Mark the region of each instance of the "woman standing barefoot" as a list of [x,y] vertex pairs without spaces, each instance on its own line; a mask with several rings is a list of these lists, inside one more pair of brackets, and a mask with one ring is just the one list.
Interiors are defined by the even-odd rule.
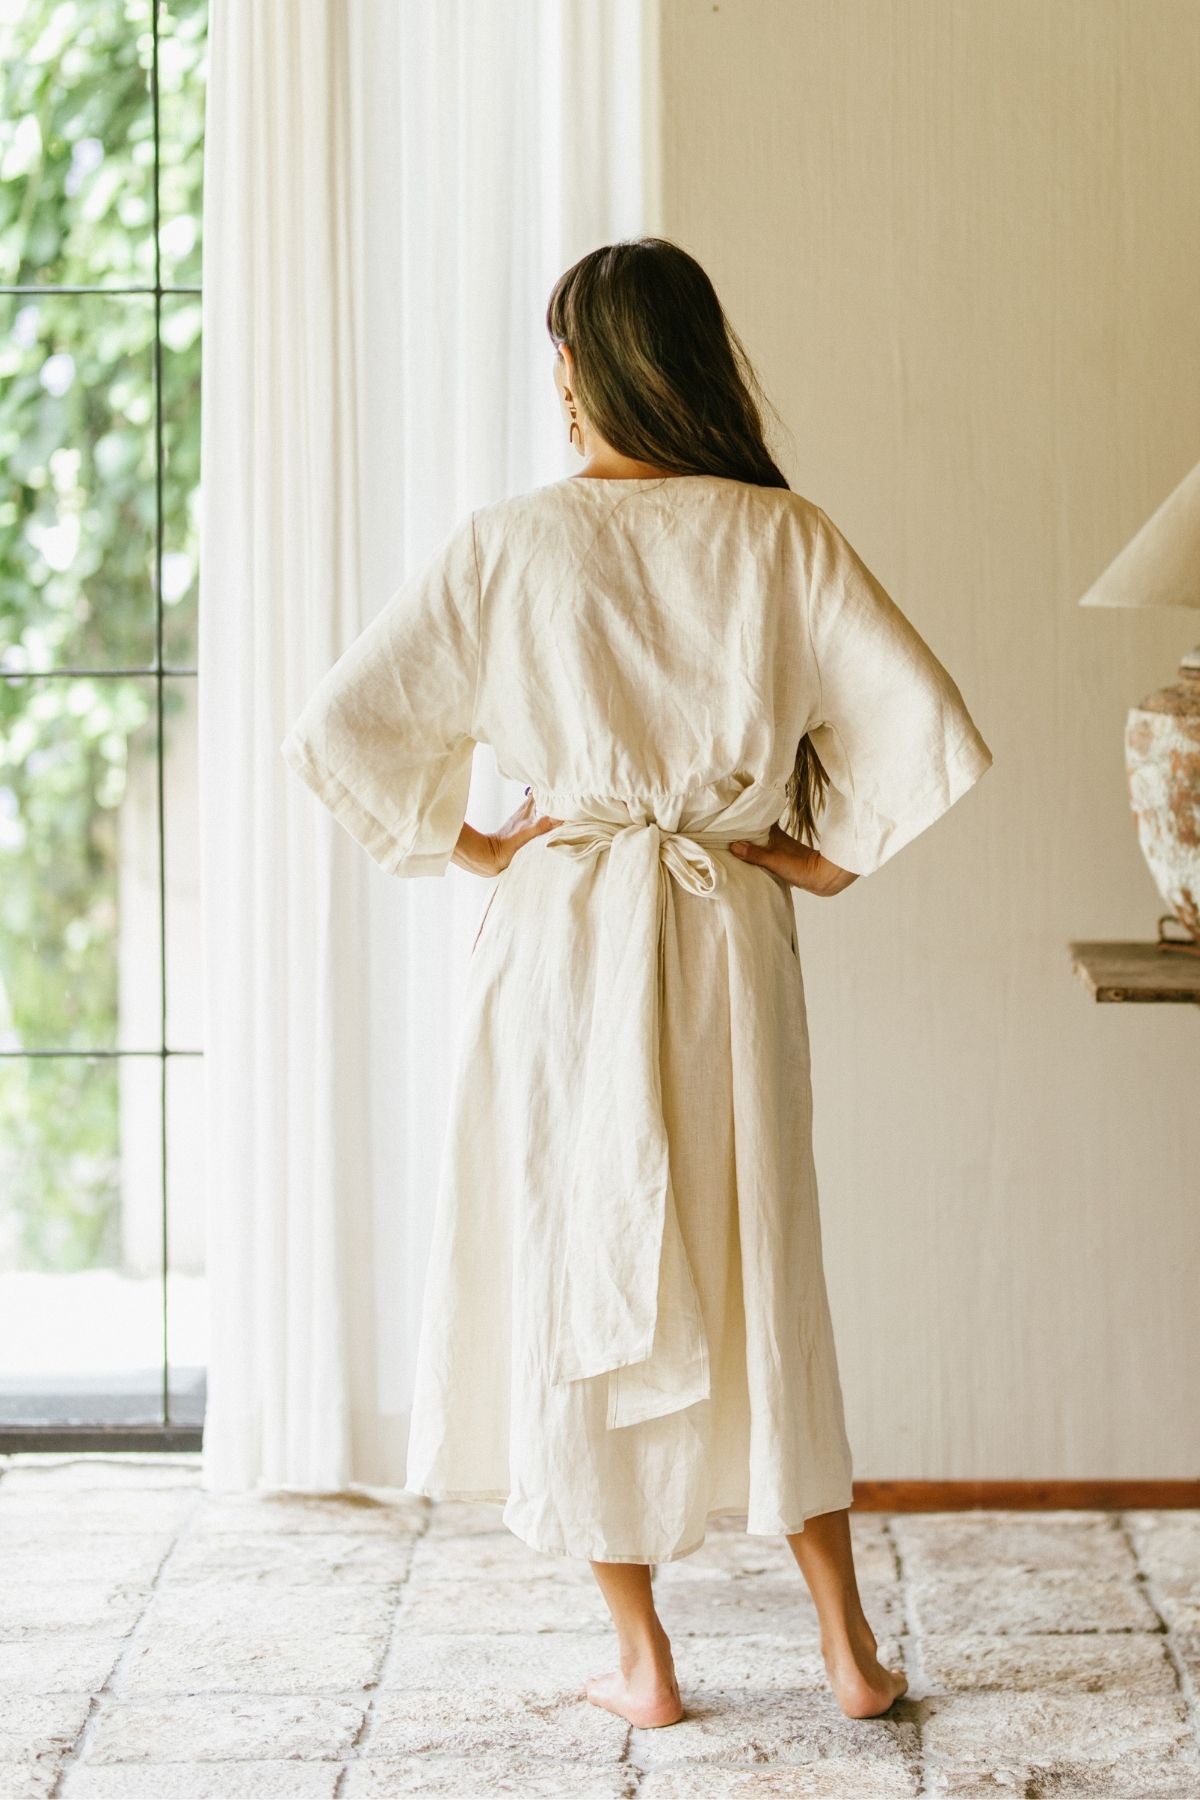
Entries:
[[[651,237],[591,251],[556,282],[546,311],[564,427],[583,464],[576,474],[471,512],[328,673],[283,746],[290,764],[376,860],[396,877],[441,875],[451,861],[492,878],[471,952],[418,1348],[405,1488],[415,1494],[499,1502],[504,1524],[533,1548],[590,1562],[617,1629],[619,1667],[586,1683],[589,1699],[641,1725],[669,1725],[684,1715],[667,1638],[652,1602],[650,1567],[697,1551],[715,1513],[745,1513],[748,1533],[787,1537],[816,1603],[828,1678],[845,1713],[872,1717],[904,1690],[904,1675],[882,1668],[857,1593],[848,1523],[853,1473],[822,1262],[807,1024],[792,891],[829,898],[878,868],[970,789],[992,760],[953,680],[823,509],[790,489],[764,441],[753,373],[704,270],[677,245]],[[464,823],[475,743],[491,744],[501,773],[529,783],[517,813],[489,833]]]

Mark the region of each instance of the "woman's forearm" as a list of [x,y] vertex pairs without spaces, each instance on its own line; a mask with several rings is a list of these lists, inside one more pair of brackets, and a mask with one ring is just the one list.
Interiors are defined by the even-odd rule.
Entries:
[[497,858],[494,838],[487,836],[464,822],[450,859],[453,864],[472,873],[483,875],[493,875],[496,871]]
[[823,856],[820,852],[813,850],[811,869],[807,890],[821,897],[828,897],[843,891],[859,878],[858,874],[844,869]]

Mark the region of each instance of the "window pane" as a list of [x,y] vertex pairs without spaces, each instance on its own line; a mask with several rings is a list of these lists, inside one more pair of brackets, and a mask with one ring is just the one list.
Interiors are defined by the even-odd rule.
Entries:
[[154,278],[153,201],[153,125],[150,86],[153,26],[149,0],[91,0],[51,4],[8,5],[0,18],[0,284],[110,285],[149,284]]
[[201,1056],[172,1056],[167,1059],[168,1298],[167,1302],[168,1342],[173,1425],[200,1424],[203,1419],[208,1348],[207,1288],[205,1274],[205,1214],[206,1170],[203,1108],[205,1065]]
[[200,907],[200,857],[198,784],[197,684],[194,677],[164,679],[164,812],[167,1000],[166,1042],[173,1051],[202,1049],[202,1013],[203,952]]
[[164,477],[163,482],[163,661],[166,668],[194,668],[197,656],[198,576],[200,505],[200,393],[201,305],[199,296],[164,296],[162,304]]
[[160,1423],[162,1418],[161,1059],[154,1057],[0,1058],[0,1424]]
[[154,310],[151,296],[0,296],[0,638],[5,668],[39,670],[57,667],[143,667],[153,662],[156,637],[153,594],[156,505],[154,407]]
[[157,1049],[161,1044],[161,986],[156,683],[152,677],[0,678],[0,1049]]
[[203,168],[202,145],[205,107],[207,0],[164,0],[159,9],[160,158],[160,244],[163,285],[198,285],[201,277],[202,178]]

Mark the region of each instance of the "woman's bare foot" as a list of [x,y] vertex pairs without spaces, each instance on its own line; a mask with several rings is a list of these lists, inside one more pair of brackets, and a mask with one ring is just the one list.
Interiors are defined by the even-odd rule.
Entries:
[[886,1712],[908,1687],[907,1677],[902,1671],[886,1669],[878,1660],[876,1638],[868,1626],[851,1639],[843,1639],[835,1645],[827,1645],[822,1637],[822,1654],[833,1692],[844,1714],[852,1718],[870,1718]]
[[675,1675],[669,1640],[664,1631],[657,1639],[655,1648],[626,1662],[623,1656],[620,1668],[586,1678],[582,1692],[590,1702],[614,1713],[638,1727],[654,1727],[670,1725],[682,1719],[684,1712]]
[[636,1726],[664,1726],[678,1722],[684,1715],[674,1669],[670,1640],[655,1610],[650,1564],[590,1562],[617,1629],[619,1668],[587,1679],[581,1692],[592,1703],[616,1714]]
[[810,1516],[801,1532],[789,1534],[787,1539],[812,1595],[818,1616],[822,1654],[833,1691],[845,1716],[866,1719],[883,1713],[907,1690],[908,1682],[902,1671],[885,1669],[877,1658],[877,1641],[863,1610],[856,1579],[848,1507]]

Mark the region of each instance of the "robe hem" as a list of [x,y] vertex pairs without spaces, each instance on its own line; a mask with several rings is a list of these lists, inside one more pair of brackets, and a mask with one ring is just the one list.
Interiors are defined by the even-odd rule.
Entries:
[[[680,1559],[695,1553],[707,1541],[708,1529],[686,1547],[666,1551],[619,1555],[606,1550],[577,1550],[538,1541],[515,1528],[508,1520],[502,1518],[500,1523],[523,1543],[543,1554],[583,1560],[619,1563],[656,1565]],[[850,1509],[853,1504],[853,1488],[832,1503],[825,1502],[803,1511],[797,1524],[778,1526],[752,1526],[749,1522],[741,1529],[746,1536],[785,1537],[801,1532],[808,1518],[832,1511]],[[445,1501],[481,1502],[505,1505],[512,1496],[499,1490],[449,1489],[432,1493],[425,1489],[405,1487],[402,1491],[438,1502]],[[717,1517],[749,1517],[744,1507],[724,1505],[708,1509],[705,1524]]]

